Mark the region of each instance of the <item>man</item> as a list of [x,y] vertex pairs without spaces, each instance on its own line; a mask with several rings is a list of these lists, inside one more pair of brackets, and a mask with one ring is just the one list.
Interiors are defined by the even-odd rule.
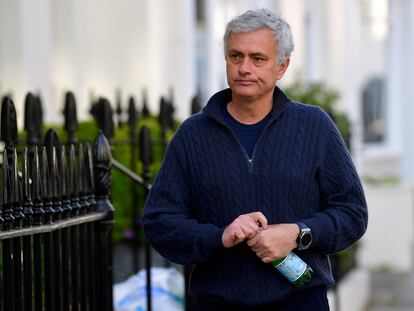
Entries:
[[[232,20],[227,26],[224,38],[227,79],[230,88],[213,95],[202,112],[191,117],[184,122],[170,142],[162,167],[153,186],[145,207],[143,219],[146,238],[159,253],[173,261],[184,265],[195,264],[189,291],[196,299],[196,310],[329,310],[326,287],[334,284],[327,255],[345,249],[361,237],[367,227],[367,211],[363,190],[349,154],[333,122],[320,108],[292,102],[276,85],[288,67],[293,46],[291,30],[287,23],[265,9],[246,12]],[[311,281],[297,290],[270,262],[286,256],[292,251],[303,259],[314,271]]]

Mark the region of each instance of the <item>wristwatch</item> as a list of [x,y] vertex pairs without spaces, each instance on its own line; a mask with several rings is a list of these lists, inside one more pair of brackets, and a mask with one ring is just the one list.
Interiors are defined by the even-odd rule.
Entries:
[[309,248],[312,242],[313,238],[311,229],[308,227],[302,222],[298,222],[297,225],[299,226],[300,230],[300,232],[297,238],[297,240],[298,250],[304,250]]

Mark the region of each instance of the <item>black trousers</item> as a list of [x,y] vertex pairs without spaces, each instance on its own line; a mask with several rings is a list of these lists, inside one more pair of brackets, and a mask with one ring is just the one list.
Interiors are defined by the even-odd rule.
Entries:
[[192,311],[251,311],[300,311],[304,310],[309,311],[330,311],[327,296],[327,291],[326,287],[317,287],[302,290],[298,290],[279,302],[266,305],[252,306],[242,306],[232,305],[200,299],[194,298]]

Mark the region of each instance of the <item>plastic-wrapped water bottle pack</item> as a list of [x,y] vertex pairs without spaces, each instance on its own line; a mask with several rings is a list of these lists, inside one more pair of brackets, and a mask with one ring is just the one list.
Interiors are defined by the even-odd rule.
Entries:
[[[151,285],[152,311],[184,311],[184,276],[175,268],[151,268]],[[114,299],[114,309],[117,311],[147,311],[146,288],[146,271],[141,269],[138,273],[130,277],[126,281],[114,285],[113,289]]]

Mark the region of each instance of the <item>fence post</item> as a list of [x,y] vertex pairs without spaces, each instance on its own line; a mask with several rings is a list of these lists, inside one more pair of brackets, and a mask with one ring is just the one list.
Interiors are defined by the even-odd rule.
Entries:
[[[149,128],[146,126],[142,126],[140,134],[140,160],[143,165],[143,179],[145,184],[148,185],[150,181],[151,177],[150,166],[153,162],[152,142]],[[151,286],[151,269],[152,263],[151,248],[148,242],[145,240],[145,257],[146,279],[147,307],[148,311],[152,311]],[[144,202],[148,195],[148,187],[144,187]]]
[[58,156],[59,158],[59,173],[60,179],[61,181],[59,185],[60,187],[62,207],[62,214],[61,218],[63,219],[67,219],[69,218],[71,214],[72,208],[70,204],[70,196],[68,191],[67,168],[66,155],[66,151],[65,146],[61,146],[60,151]]
[[116,109],[115,112],[117,116],[117,127],[119,128],[123,125],[122,114],[123,110],[122,109],[122,104],[121,106],[122,98],[121,91],[122,90],[118,89],[116,91],[116,97],[115,101],[116,105]]
[[114,133],[113,111],[108,100],[104,98],[100,98],[97,103],[94,104],[91,109],[91,113],[95,118],[97,122],[99,127],[103,132],[107,140],[111,143]]
[[97,272],[97,277],[98,291],[95,302],[98,310],[112,310],[113,306],[112,291],[112,229],[114,222],[114,209],[110,201],[110,196],[112,180],[111,173],[111,156],[110,145],[101,130],[94,142],[93,149],[94,166],[95,188],[95,193],[97,204],[97,211],[106,213],[106,217],[97,224],[97,258],[99,258]]
[[[32,146],[33,151],[29,153],[29,161],[31,164],[30,177],[32,181],[32,185],[33,215],[33,225],[43,225],[45,212],[43,209],[41,190],[41,178],[39,161],[38,150],[37,146]],[[42,262],[43,258],[42,253],[42,235],[38,234],[33,236],[34,276],[34,296],[35,300],[34,304],[35,310],[43,310],[43,301],[44,293],[43,280],[43,271]]]
[[85,164],[84,147],[82,143],[78,145],[78,181],[77,179],[79,190],[79,197],[80,211],[80,215],[86,215],[88,212],[89,203],[88,203],[86,191],[86,179]]
[[51,185],[52,183],[50,179],[49,172],[49,167],[47,154],[46,147],[42,147],[41,160],[41,168],[42,188],[41,186],[42,191],[42,195],[44,204],[45,218],[47,224],[50,224],[54,222],[54,211],[52,201]]
[[11,182],[12,192],[13,210],[13,215],[15,219],[13,225],[13,229],[18,229],[22,227],[23,221],[25,217],[23,213],[23,207],[21,203],[21,189],[18,176],[18,171],[17,162],[18,162],[16,149],[14,149],[12,158],[11,175],[12,178]]
[[[21,198],[21,189],[19,180],[18,175],[18,161],[16,149],[14,149],[12,157],[11,176],[11,181],[13,209],[13,215],[15,219],[13,225],[13,229],[18,229],[22,228],[23,221],[25,217],[23,213],[23,208]],[[22,287],[23,283],[22,276],[23,278],[22,269],[22,237],[15,237],[13,240],[13,249],[14,253],[13,257],[14,265],[14,302],[16,310],[22,309],[23,305],[23,294]]]
[[[94,222],[87,224],[87,232],[88,240],[87,238],[88,246],[88,258],[86,258],[87,265],[89,265],[85,273],[89,280],[88,284],[86,286],[87,293],[89,298],[89,303],[91,307],[94,303],[94,297],[96,297],[96,286],[95,279],[97,271],[96,266],[96,249],[95,226]],[[86,185],[85,183],[88,205],[88,212],[94,212],[96,209],[96,204],[94,192],[95,190],[94,181],[92,152],[91,147],[89,143],[85,143],[85,169]]]
[[[53,129],[49,129],[46,133],[44,140],[44,143],[47,156],[49,180],[50,198],[53,210],[53,221],[60,221],[63,213],[61,197],[62,196],[61,189],[62,180],[59,172],[59,168],[57,154],[61,148],[59,139],[57,134]],[[57,230],[51,234],[52,246],[50,246],[50,253],[52,260],[51,271],[47,272],[53,275],[49,276],[55,289],[56,297],[54,307],[57,309],[63,309],[63,287],[67,285],[63,285],[63,278],[64,270],[62,266],[62,250],[64,247],[62,237],[62,230]]]
[[[71,303],[71,299],[69,285],[70,275],[66,272],[69,271],[71,256],[71,243],[70,228],[64,228],[62,231],[62,272],[63,270],[62,279],[63,286],[62,289],[62,310],[69,310]],[[59,175],[61,181],[59,185],[61,194],[62,210],[63,210],[61,218],[66,219],[70,218],[72,210],[70,199],[70,194],[68,190],[67,177],[66,155],[65,146],[61,146],[59,154]]]
[[[24,222],[24,227],[36,226],[44,223],[44,214],[43,205],[41,196],[40,169],[38,158],[38,150],[36,146],[40,144],[40,139],[42,131],[42,123],[43,115],[40,97],[28,93],[25,98],[24,115],[24,128],[27,134],[26,141],[29,147],[23,150],[23,200],[25,217]],[[42,250],[43,235],[37,234],[33,236],[28,235],[23,237],[23,260],[24,282],[24,310],[30,311],[34,309],[37,310],[42,310],[43,306],[43,263],[44,258]],[[32,298],[32,293],[34,293],[34,301]],[[32,262],[34,270],[32,271]],[[33,181],[30,184],[29,180]]]
[[[45,284],[45,301],[46,309],[51,311],[56,309],[56,292],[55,275],[54,246],[53,242],[55,234],[54,232],[48,232],[44,234],[44,260],[45,268],[44,272]],[[55,222],[54,215],[55,211],[53,207],[51,186],[52,182],[50,178],[49,170],[49,166],[46,147],[42,147],[41,158],[42,197],[44,203],[45,219],[47,224],[51,224]]]
[[[78,226],[73,226],[70,228],[71,244],[70,250],[71,252],[71,276],[72,298],[72,310],[76,311],[81,309],[81,288],[80,275],[79,250],[79,233]],[[69,144],[68,149],[68,190],[70,198],[71,212],[71,217],[78,217],[80,212],[79,195],[78,186],[78,181],[76,169],[75,148],[74,144]]]
[[[137,272],[139,268],[139,236],[138,236],[141,225],[139,220],[138,201],[138,190],[136,185],[132,179],[131,182],[132,204],[132,220],[133,236],[129,244],[131,248],[132,254],[132,265],[134,272]],[[138,142],[137,121],[138,113],[136,109],[134,97],[130,96],[128,104],[128,121],[130,128],[130,144],[131,156],[130,167],[133,172],[137,173],[137,165],[138,157],[137,152],[138,146]]]
[[67,139],[68,144],[75,144],[77,141],[75,134],[75,133],[79,126],[78,123],[77,118],[76,105],[76,101],[73,93],[68,91],[65,95],[65,104],[63,113],[64,115],[64,127],[68,134],[68,141]]
[[169,129],[174,130],[174,118],[175,108],[174,104],[172,100],[168,101],[167,100],[167,105],[168,127]]
[[[32,257],[32,240],[31,236],[24,236],[23,239],[23,283],[24,311],[32,311],[33,309],[32,294],[33,290]],[[29,162],[28,149],[23,147],[22,156],[22,190],[23,212],[25,216],[23,223],[23,227],[28,228],[32,225],[33,205],[31,198],[31,192],[29,180]]]
[[35,145],[39,144],[40,137],[38,136],[40,131],[41,124],[39,124],[39,119],[40,119],[37,115],[39,114],[38,109],[38,105],[36,97],[30,92],[26,96],[25,100],[24,113],[24,129],[27,133],[26,141],[28,145]]
[[[5,142],[3,174],[3,212],[4,226],[5,230],[9,230],[20,227],[22,220],[24,217],[20,203],[20,189],[17,177],[17,156],[15,146],[17,143],[17,122],[14,104],[11,98],[7,96],[3,98],[1,110],[1,140]],[[21,277],[21,237],[11,239],[7,239],[3,244],[3,260],[5,302],[9,299],[9,306],[14,310],[21,308],[22,304]],[[16,277],[12,277],[14,273],[18,273]]]
[[40,95],[35,95],[35,106],[36,108],[34,117],[36,121],[37,136],[40,140],[41,137],[43,137],[43,114],[42,101]]
[[62,189],[61,185],[63,181],[60,175],[58,156],[62,147],[59,140],[57,133],[53,129],[49,129],[46,133],[44,141],[44,145],[46,150],[48,167],[49,169],[50,186],[50,190],[51,200],[54,212],[53,216],[55,221],[61,220],[63,211],[62,206]]
[[[80,277],[81,309],[84,310],[91,306],[90,295],[90,287],[91,281],[89,277],[91,249],[90,244],[90,232],[91,227],[86,224],[81,224],[79,227],[79,232],[80,238],[79,242],[80,252]],[[87,182],[87,176],[84,145],[82,143],[78,145],[78,176],[79,192],[80,214],[85,216],[89,211],[89,201],[86,182]]]
[[23,227],[29,227],[31,226],[33,211],[32,207],[33,205],[31,198],[30,184],[29,179],[28,153],[28,149],[27,148],[23,148],[22,153],[22,192],[23,210],[24,218],[23,223]]
[[[13,266],[13,245],[11,239],[6,239],[3,243],[3,282],[4,293],[5,299],[4,299],[6,307],[11,309],[11,311],[14,311],[14,289]],[[3,206],[4,228],[6,230],[11,230],[13,226],[14,217],[12,207],[12,195],[11,188],[10,171],[9,162],[7,154],[7,150],[4,150],[3,157]]]
[[6,154],[8,158],[9,164],[12,162],[12,157],[14,146],[16,146],[18,142],[17,139],[18,135],[17,134],[17,123],[16,112],[13,101],[7,96],[2,99],[1,116],[1,131],[0,136],[1,136],[0,140],[4,141],[5,145]]
[[91,147],[89,143],[85,143],[86,163],[86,184],[88,196],[89,207],[89,211],[92,212],[96,210],[96,206],[95,195],[94,193],[95,189],[93,166],[93,157]]
[[38,145],[42,136],[43,111],[40,96],[36,96],[29,92],[25,97],[24,116],[24,129],[27,133],[26,141],[28,145]]
[[150,117],[150,111],[148,105],[148,103],[147,92],[145,88],[142,92],[142,117],[145,119]]
[[199,94],[197,94],[192,98],[191,105],[191,115],[193,115],[201,111],[201,100]]

